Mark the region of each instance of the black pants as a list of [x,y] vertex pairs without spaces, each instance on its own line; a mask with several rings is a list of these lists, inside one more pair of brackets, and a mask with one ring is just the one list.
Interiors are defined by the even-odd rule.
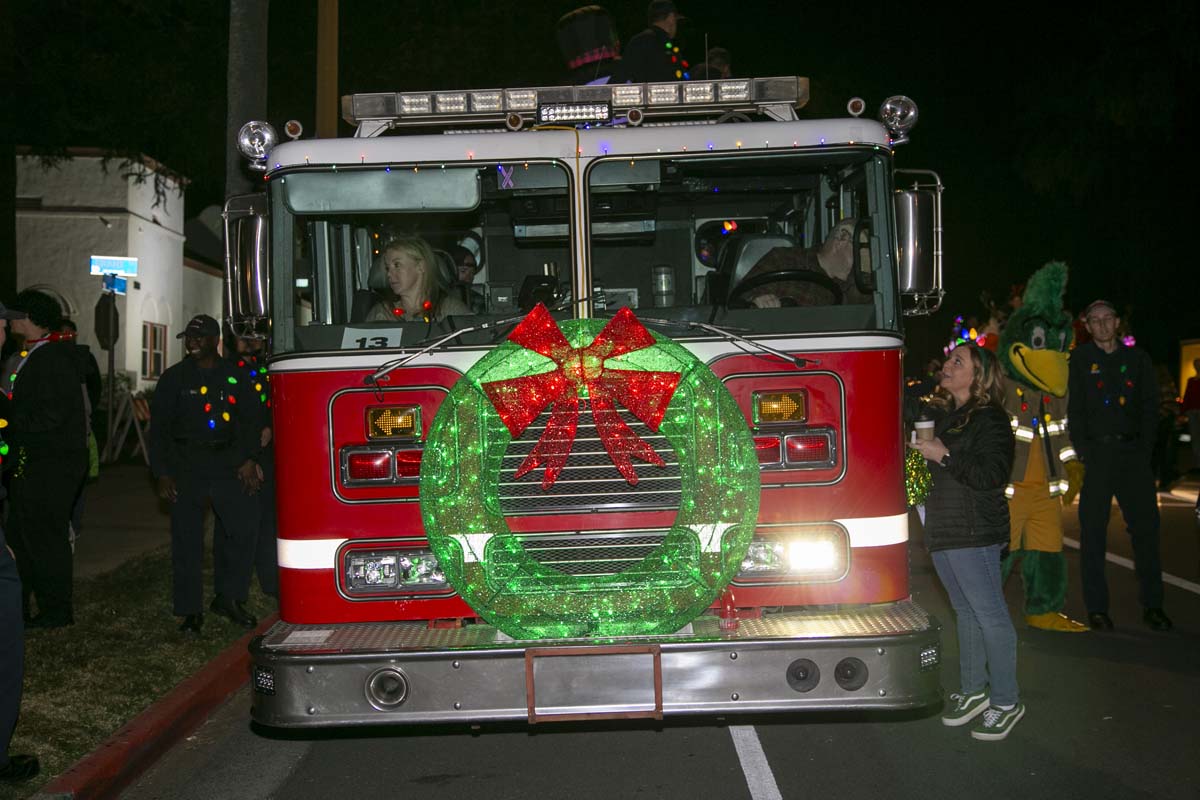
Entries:
[[203,584],[204,516],[207,503],[211,503],[216,518],[220,523],[222,542],[214,545],[214,579],[216,593],[230,599],[244,598],[247,593],[253,564],[254,543],[259,522],[259,497],[246,494],[235,474],[231,470],[226,477],[213,477],[200,474],[184,474],[176,479],[178,498],[171,508],[171,529],[174,614],[181,616],[201,613],[203,609]]
[[269,453],[263,460],[264,480],[258,496],[260,500],[260,521],[256,546],[255,569],[261,589],[266,594],[277,598],[279,593],[279,574],[277,548],[275,481],[273,453]]
[[8,747],[17,721],[23,685],[23,644],[22,591],[17,566],[8,551],[3,530],[0,528],[0,768],[8,763]]
[[1109,597],[1105,574],[1106,536],[1113,496],[1117,499],[1131,539],[1139,588],[1139,600],[1144,608],[1160,608],[1164,602],[1159,545],[1159,515],[1155,482],[1148,454],[1132,445],[1115,443],[1107,445],[1094,445],[1088,452],[1083,484],[1079,499],[1079,518],[1081,530],[1081,564],[1084,599],[1088,613],[1109,612]]
[[[265,457],[262,461],[263,483],[256,497],[259,503],[259,523],[252,556],[253,571],[257,576],[261,590],[269,596],[278,598],[278,574],[274,472],[273,458]],[[224,551],[232,542],[219,518],[214,522],[214,583],[219,586],[225,583],[224,569],[229,560]],[[244,603],[248,598],[249,580],[242,592],[229,598]]]
[[87,450],[56,455],[52,458],[27,459],[10,481],[9,532],[23,587],[24,611],[28,616],[31,596],[36,597],[39,614],[52,621],[67,621],[73,619],[73,557],[69,537],[69,522],[77,491],[84,478],[87,467]]

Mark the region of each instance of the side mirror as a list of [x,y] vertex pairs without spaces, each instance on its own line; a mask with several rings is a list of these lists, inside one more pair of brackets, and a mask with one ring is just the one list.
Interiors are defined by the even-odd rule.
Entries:
[[905,315],[924,315],[937,310],[944,295],[942,284],[942,230],[941,197],[943,186],[935,173],[924,171],[897,170],[897,178],[903,173],[932,177],[932,182],[917,181],[908,189],[897,190],[894,195],[898,253],[898,276],[900,293],[914,301],[913,307],[905,309]]
[[225,267],[226,313],[235,334],[241,336],[251,336],[261,332],[270,312],[270,240],[266,194],[232,196],[226,203],[223,216],[225,223],[226,262]]

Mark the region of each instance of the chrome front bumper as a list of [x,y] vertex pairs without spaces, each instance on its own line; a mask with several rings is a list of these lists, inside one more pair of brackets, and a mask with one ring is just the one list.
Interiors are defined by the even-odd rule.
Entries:
[[862,709],[911,709],[939,701],[940,624],[911,601],[864,607],[787,611],[741,620],[736,630],[722,630],[717,616],[702,616],[676,635],[602,640],[513,641],[491,626],[479,624],[455,629],[432,629],[422,622],[297,625],[281,622],[251,643],[253,719],[270,726],[304,727],[526,720],[532,723],[578,719]]

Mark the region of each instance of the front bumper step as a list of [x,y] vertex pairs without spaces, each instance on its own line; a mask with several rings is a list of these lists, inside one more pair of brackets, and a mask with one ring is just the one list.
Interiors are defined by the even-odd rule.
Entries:
[[527,720],[532,723],[568,719],[852,709],[905,709],[925,706],[939,701],[940,625],[911,600],[865,607],[784,611],[741,621],[735,630],[721,630],[719,618],[705,615],[671,636],[525,641],[514,641],[491,626],[479,624],[455,629],[432,629],[422,622],[359,623],[335,625],[298,625],[280,622],[252,642],[254,719],[269,726],[294,727]]

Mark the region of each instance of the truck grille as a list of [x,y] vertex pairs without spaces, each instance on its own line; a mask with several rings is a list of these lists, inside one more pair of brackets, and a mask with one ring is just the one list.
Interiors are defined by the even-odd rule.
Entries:
[[[681,492],[680,468],[674,450],[665,436],[652,430],[626,410],[619,409],[621,417],[631,430],[650,445],[664,461],[664,467],[633,461],[639,480],[637,486],[631,486],[613,464],[597,433],[587,400],[581,399],[577,432],[565,466],[554,485],[546,492],[541,486],[545,468],[540,467],[517,479],[514,474],[542,435],[550,418],[550,410],[545,411],[517,438],[510,443],[502,460],[498,489],[500,508],[506,516],[565,512],[582,513],[597,511],[673,510],[679,507]],[[498,417],[494,424],[501,425]]]
[[[511,534],[526,557],[567,577],[576,578],[586,577],[599,578],[617,575],[632,570],[627,577],[633,583],[640,583],[644,578],[643,571],[634,569],[659,550],[670,533],[665,529],[641,529],[598,533],[594,532],[539,534]],[[552,581],[547,582],[524,573],[520,558],[515,556],[502,540],[496,540],[489,549],[492,574],[497,581],[514,586],[527,593],[557,590]],[[679,555],[692,564],[700,564],[699,540],[689,535],[684,541],[689,551]],[[682,573],[675,576],[680,584],[690,582],[690,578]],[[666,579],[659,575],[659,585],[671,584]]]
[[[661,546],[667,532],[644,530],[598,534],[553,535],[517,535],[518,540],[525,555],[543,565],[572,576],[599,576],[617,574],[638,564]],[[502,567],[506,553],[504,547],[495,547],[493,562]]]

